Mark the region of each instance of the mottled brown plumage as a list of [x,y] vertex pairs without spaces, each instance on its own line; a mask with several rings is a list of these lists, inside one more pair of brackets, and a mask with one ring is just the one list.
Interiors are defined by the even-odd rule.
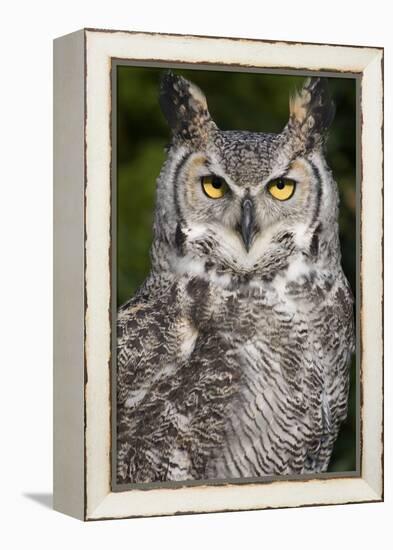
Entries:
[[[117,479],[119,483],[198,479],[221,479],[326,471],[339,427],[346,415],[349,379],[348,364],[354,347],[353,306],[350,289],[341,268],[338,234],[338,197],[336,185],[323,157],[324,136],[335,112],[323,79],[311,79],[291,102],[289,122],[279,135],[220,130],[210,117],[203,92],[184,79],[169,73],[164,77],[159,101],[172,129],[172,143],[158,181],[151,272],[135,296],[120,308],[118,316],[117,427]],[[278,177],[294,186],[293,197],[277,201],[269,190]],[[209,198],[203,188],[204,178],[215,176],[218,187],[225,180],[226,192],[218,199]]]

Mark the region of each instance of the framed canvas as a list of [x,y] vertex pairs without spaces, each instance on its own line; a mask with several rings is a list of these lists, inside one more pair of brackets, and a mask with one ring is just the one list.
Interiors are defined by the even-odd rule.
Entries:
[[54,505],[56,510],[84,520],[382,501],[383,493],[383,48],[84,29],[54,40]]

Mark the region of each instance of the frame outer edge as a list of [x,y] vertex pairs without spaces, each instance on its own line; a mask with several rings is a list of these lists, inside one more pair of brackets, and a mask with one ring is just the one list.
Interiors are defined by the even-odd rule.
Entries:
[[363,398],[362,414],[362,437],[367,443],[362,462],[362,477],[367,482],[379,501],[383,501],[384,489],[384,412],[383,408],[384,388],[384,339],[383,328],[384,272],[383,268],[384,256],[383,246],[384,242],[383,216],[384,212],[384,180],[383,163],[384,159],[383,142],[384,114],[383,50],[380,49],[364,70],[362,82],[362,154],[364,158],[362,174],[362,202],[368,206],[362,207],[362,244],[363,250],[361,266],[361,272],[364,277],[364,291],[362,287],[362,310],[369,320],[362,327],[362,338],[365,362],[362,366]]
[[54,164],[53,168],[54,184],[54,201],[53,205],[54,225],[54,304],[53,319],[54,323],[53,420],[54,425],[53,440],[53,481],[54,493],[53,506],[55,510],[80,519],[85,519],[84,426],[84,195],[85,132],[84,127],[85,108],[84,99],[84,30],[54,40],[54,79],[53,83],[54,89]]
[[[178,513],[200,513],[204,511],[224,511],[226,507],[221,504],[208,506],[203,503],[203,509],[199,506],[195,506],[196,502],[190,507],[182,505],[178,506],[176,505],[170,510],[171,506],[164,506],[159,511],[154,509],[158,502],[154,502],[147,512],[144,505],[148,503],[143,502],[143,506],[139,507],[145,499],[138,491],[130,491],[126,493],[134,493],[136,509],[131,507],[128,513],[120,502],[123,499],[125,506],[125,494],[117,493],[108,492],[108,482],[105,476],[95,468],[92,468],[88,465],[94,454],[93,466],[107,464],[107,434],[100,434],[101,439],[97,439],[97,435],[90,425],[90,421],[98,429],[97,421],[90,417],[93,410],[97,412],[97,408],[90,401],[93,396],[96,401],[96,405],[103,400],[102,392],[107,390],[107,372],[103,370],[100,375],[101,379],[97,378],[96,366],[102,370],[103,358],[100,358],[99,365],[95,363],[94,351],[93,348],[89,352],[93,352],[90,358],[89,363],[94,363],[94,370],[90,364],[89,373],[95,381],[89,379],[86,407],[87,413],[87,464],[88,468],[87,483],[86,490],[87,488],[88,505],[86,511],[86,519],[104,519],[126,517],[134,517],[146,515],[170,515]],[[379,437],[379,444],[372,454],[368,456],[368,463],[366,466],[366,475],[362,476],[356,480],[344,480],[340,483],[341,487],[348,486],[349,492],[346,499],[342,501],[343,495],[340,497],[329,498],[321,502],[316,499],[311,502],[303,499],[301,505],[313,505],[380,501],[382,497],[382,485],[381,485],[383,474],[382,469],[378,468],[370,477],[372,467],[377,457],[381,465],[380,459],[382,450],[380,435],[379,424],[380,413],[379,408],[374,415],[372,422],[374,429],[377,425],[377,432],[374,437],[370,437],[370,443],[375,443]],[[109,34],[102,31],[94,31],[90,29],[86,29],[86,35],[88,39],[87,51],[89,55],[94,52],[95,67],[91,67],[91,59],[88,63],[88,69],[95,69],[90,72],[98,71],[100,75],[101,81],[104,74],[108,75],[109,60],[113,57],[125,58],[128,51],[131,51],[128,38],[125,45],[124,36],[119,35],[115,38],[121,40],[120,48],[114,48],[112,39],[114,35],[108,40]],[[101,149],[94,144],[95,155],[92,158],[97,165],[91,173],[92,180],[94,180],[95,198],[97,197],[98,188],[97,185],[104,189],[104,182],[103,178],[106,177],[107,166],[102,163],[106,163],[107,151],[102,148],[102,135],[100,138]],[[353,66],[349,64],[349,57],[347,60],[348,64],[345,68],[346,72],[350,67],[356,72],[365,74],[375,61],[383,55],[383,51],[378,48],[374,48],[364,47],[364,56],[358,56],[357,61]],[[378,382],[373,384],[370,395],[380,398],[382,395],[382,387],[378,385],[382,367],[379,361],[377,365],[378,371]],[[261,500],[256,507],[242,509],[258,509],[262,508],[295,506],[300,505],[292,502],[282,506],[277,503],[271,504],[264,503]],[[151,496],[156,493],[158,501],[160,497],[165,498],[165,495],[170,498],[170,492],[166,492],[165,489],[158,489],[153,491]],[[377,263],[373,271],[374,275],[379,276],[381,273],[382,264]],[[380,88],[381,72],[373,75],[379,80],[374,83],[375,89]],[[95,122],[102,131],[106,122],[98,118]],[[381,173],[380,166],[376,164],[375,160],[371,162],[378,176]],[[381,214],[380,204],[374,211],[376,215],[375,219],[379,224],[379,214]],[[185,497],[189,490],[185,489],[178,489],[179,497]],[[87,219],[91,213],[97,214],[96,206],[90,213],[89,199],[87,207]],[[92,237],[95,230],[96,226],[91,218],[91,223]],[[373,330],[381,328],[380,318],[376,325],[373,325]],[[347,50],[348,56],[352,56],[353,52],[349,52],[351,47],[341,46]],[[99,98],[100,109],[104,108],[104,100]],[[193,501],[199,489],[192,489]],[[144,40],[148,35],[147,33],[136,33],[136,35],[143,35]],[[319,46],[315,45],[315,54],[317,50],[324,49]],[[98,441],[101,447],[97,452],[96,442]],[[94,197],[89,195],[89,186],[87,192],[87,199]],[[240,510],[242,507],[237,508],[229,507],[230,511],[236,509]],[[92,307],[92,314],[96,304],[88,304]],[[97,453],[101,453],[101,458],[97,461]],[[158,39],[158,35],[149,35],[154,36],[155,43]],[[294,66],[294,70],[302,71],[302,69]],[[92,281],[86,281],[89,289]],[[105,208],[101,208],[101,213],[106,208],[106,204],[102,203]],[[331,484],[322,483],[326,488]],[[104,387],[97,382],[105,382]],[[315,72],[316,66],[309,69]],[[100,392],[99,400],[97,395],[98,388]],[[92,323],[95,318],[93,315],[90,320]],[[330,63],[333,63],[333,57],[330,57]],[[105,418],[100,411],[100,418]],[[229,42],[236,39],[225,39]],[[263,56],[259,63],[263,64]],[[372,430],[368,429],[368,437]],[[131,34],[130,37],[136,38],[136,36]],[[189,64],[195,61],[188,60]],[[96,79],[95,85],[100,82]],[[378,94],[378,103],[381,98]],[[104,296],[99,296],[100,301]],[[93,254],[90,258],[96,258]],[[100,487],[96,484],[100,481]],[[96,95],[94,102],[98,99]],[[104,424],[106,425],[107,421],[106,418]],[[205,38],[209,41],[209,36]],[[301,44],[296,44],[296,46],[301,46]],[[88,172],[90,173],[90,163]],[[105,251],[105,261],[107,253]],[[130,512],[133,508],[134,513]],[[97,132],[94,137],[97,138]],[[370,403],[370,397],[367,402]],[[104,133],[108,130],[105,128]],[[97,169],[101,167],[101,171]],[[379,313],[379,309],[375,311]],[[292,482],[284,482],[289,484]],[[192,40],[192,37],[187,38]],[[265,41],[261,40],[262,44]],[[283,47],[282,42],[280,47]],[[107,105],[104,110],[107,110]],[[95,335],[92,332],[91,336]],[[155,58],[154,61],[159,60]],[[368,375],[370,375],[369,368]],[[145,508],[145,510],[140,509]]]

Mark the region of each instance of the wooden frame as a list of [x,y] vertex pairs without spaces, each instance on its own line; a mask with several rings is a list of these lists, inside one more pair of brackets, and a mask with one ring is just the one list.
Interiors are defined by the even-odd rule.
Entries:
[[[278,42],[84,29],[54,41],[54,142],[55,218],[54,249],[55,260],[54,367],[54,508],[84,520],[313,505],[379,501],[383,499],[383,259],[382,255],[383,223],[383,50],[379,48]],[[361,158],[360,177],[360,331],[361,353],[360,376],[360,427],[361,461],[358,475],[254,482],[238,484],[159,487],[113,492],[111,482],[111,249],[111,65],[120,60],[142,65],[162,62],[175,67],[180,63],[234,67],[240,70],[257,69],[266,72],[349,74],[359,79],[361,124],[359,134]]]

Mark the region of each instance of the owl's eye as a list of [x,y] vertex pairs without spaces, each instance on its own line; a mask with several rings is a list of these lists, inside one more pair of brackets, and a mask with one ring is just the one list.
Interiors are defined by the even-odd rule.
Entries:
[[210,198],[214,199],[218,199],[223,197],[228,190],[228,186],[223,178],[213,175],[209,175],[201,177],[201,182],[204,193]]
[[278,178],[271,181],[268,185],[268,190],[271,195],[277,200],[284,201],[290,199],[293,195],[295,191],[296,186],[296,182],[294,180],[287,178]]

